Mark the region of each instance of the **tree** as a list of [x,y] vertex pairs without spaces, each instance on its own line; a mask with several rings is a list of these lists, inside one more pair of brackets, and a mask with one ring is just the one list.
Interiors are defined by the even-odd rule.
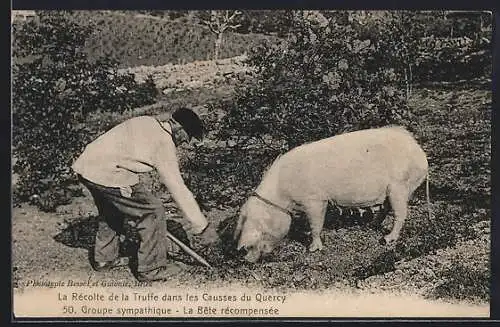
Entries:
[[[85,119],[90,112],[99,111],[114,111],[121,112],[141,105],[153,103],[157,93],[155,86],[151,79],[143,84],[136,83],[133,75],[120,75],[117,71],[117,63],[106,58],[90,60],[84,50],[86,40],[92,31],[92,26],[82,26],[74,24],[67,13],[56,11],[39,12],[36,19],[13,27],[13,83],[12,87],[13,121],[13,148],[17,161],[12,169],[21,177],[15,191],[16,201],[26,201],[33,195],[41,196],[65,188],[76,180],[70,168],[72,162],[85,144],[94,137],[98,130],[85,124]],[[45,208],[52,211],[57,203],[52,203]]]
[[235,30],[242,25],[235,22],[238,16],[242,14],[240,11],[235,11],[225,10],[223,11],[211,10],[209,16],[210,17],[203,17],[207,15],[204,12],[202,15],[202,22],[207,29],[214,33],[216,37],[215,41],[214,54],[214,60],[219,59],[220,50],[222,43],[223,39],[223,35],[228,29]]

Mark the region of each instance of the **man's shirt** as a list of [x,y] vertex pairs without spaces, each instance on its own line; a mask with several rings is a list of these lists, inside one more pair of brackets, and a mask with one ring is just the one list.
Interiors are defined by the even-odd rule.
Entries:
[[160,175],[162,181],[167,187],[186,218],[194,224],[193,229],[200,231],[206,226],[207,222],[193,196],[185,185],[180,172],[176,152],[176,148],[171,135],[171,129],[169,125],[165,126],[153,117],[147,116],[140,116],[128,120],[116,126],[85,147],[84,151],[72,166],[73,170],[84,178],[94,183],[104,186],[126,189],[139,182],[139,173],[146,173],[156,169]]

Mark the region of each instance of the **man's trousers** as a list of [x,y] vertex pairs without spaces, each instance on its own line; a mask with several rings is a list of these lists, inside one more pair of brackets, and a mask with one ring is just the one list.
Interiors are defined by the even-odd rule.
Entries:
[[101,186],[85,179],[80,176],[81,183],[87,187],[91,193],[99,212],[99,219],[94,251],[94,260],[98,262],[106,262],[118,259],[120,244],[119,234],[124,232],[125,219],[135,222],[139,237],[139,244],[137,256],[137,273],[150,271],[166,265],[168,260],[167,252],[172,246],[172,241],[166,237],[167,227],[164,207],[161,201],[155,197],[140,183],[130,187],[129,192],[124,192],[120,188]]

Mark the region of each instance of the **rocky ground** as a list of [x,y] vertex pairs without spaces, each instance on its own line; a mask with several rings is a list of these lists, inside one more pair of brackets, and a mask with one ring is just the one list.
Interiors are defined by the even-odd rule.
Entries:
[[228,79],[233,79],[251,72],[251,69],[243,64],[246,56],[233,57],[233,58],[205,61],[197,61],[183,65],[170,64],[162,66],[141,66],[119,70],[122,72],[131,73],[135,75],[137,81],[142,82],[150,75],[158,89],[162,90],[163,94],[203,88],[208,89],[213,89],[221,84],[227,84]]

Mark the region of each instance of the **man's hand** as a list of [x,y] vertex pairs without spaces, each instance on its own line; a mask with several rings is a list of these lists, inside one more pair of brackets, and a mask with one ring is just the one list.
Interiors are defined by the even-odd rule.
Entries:
[[217,242],[219,238],[215,228],[213,225],[209,223],[205,229],[200,233],[199,234],[195,234],[194,236],[198,243],[202,244],[203,245],[209,245],[213,244]]

